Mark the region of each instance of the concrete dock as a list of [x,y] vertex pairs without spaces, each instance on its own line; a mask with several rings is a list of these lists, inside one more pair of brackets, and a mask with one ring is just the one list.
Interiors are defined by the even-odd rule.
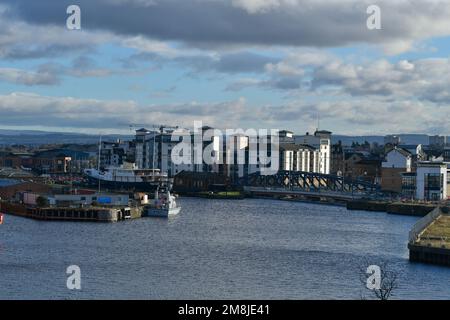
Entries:
[[410,261],[417,262],[421,262],[441,265],[450,266],[450,211],[448,207],[437,208],[416,223],[410,232],[408,246],[410,253]]
[[121,208],[111,207],[85,207],[81,208],[59,207],[50,207],[44,208],[30,207],[23,205],[3,202],[1,206],[3,213],[39,220],[56,221],[69,221],[102,222],[116,222],[127,219],[137,218],[141,216],[142,208],[126,207]]

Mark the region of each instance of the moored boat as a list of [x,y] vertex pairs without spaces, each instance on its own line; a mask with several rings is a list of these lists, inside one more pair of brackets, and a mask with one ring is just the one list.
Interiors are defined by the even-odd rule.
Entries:
[[177,205],[176,198],[173,194],[172,196],[168,188],[165,192],[159,192],[159,187],[155,192],[155,197],[152,203],[145,206],[143,210],[142,217],[166,217],[178,215],[181,210],[181,207]]
[[97,186],[100,184],[102,188],[113,190],[130,190],[152,192],[156,190],[158,186],[167,184],[169,180],[167,174],[162,173],[156,169],[137,169],[134,164],[132,166],[126,167],[125,166],[119,167],[111,167],[104,170],[92,169],[87,169],[83,171],[88,180],[89,184]]

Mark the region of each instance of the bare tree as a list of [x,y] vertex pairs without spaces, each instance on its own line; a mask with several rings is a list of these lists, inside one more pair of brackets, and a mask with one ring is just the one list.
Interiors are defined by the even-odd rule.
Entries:
[[[381,300],[388,300],[394,296],[394,292],[398,287],[398,272],[393,270],[386,261],[376,264],[366,262],[360,267],[360,279],[366,290],[368,290],[376,299]],[[371,273],[369,267],[377,267],[379,272],[375,273]],[[372,280],[377,280],[373,283],[371,283]],[[364,300],[365,298],[363,295],[362,297]]]

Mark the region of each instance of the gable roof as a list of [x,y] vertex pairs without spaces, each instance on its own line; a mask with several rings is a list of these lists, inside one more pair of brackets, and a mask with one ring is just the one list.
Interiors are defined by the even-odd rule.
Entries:
[[403,148],[399,147],[396,147],[392,149],[386,153],[386,155],[394,151],[398,152],[399,153],[405,157],[411,157],[412,155],[413,154],[409,151]]

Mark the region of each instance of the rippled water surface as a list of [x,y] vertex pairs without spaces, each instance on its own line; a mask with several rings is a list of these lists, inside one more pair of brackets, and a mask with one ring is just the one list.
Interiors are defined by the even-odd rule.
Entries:
[[[251,199],[232,201],[181,198],[179,202],[183,208],[179,216],[168,220],[148,218],[112,224],[65,222],[42,222],[8,216],[0,227],[0,298],[47,299],[129,299],[239,299],[360,299],[366,292],[360,281],[359,270],[365,261],[375,262],[388,261],[390,266],[399,274],[400,287],[396,290],[396,298],[409,299],[450,299],[450,268],[408,263],[407,233],[418,218],[359,211],[348,211],[344,208],[302,203]],[[66,286],[66,268],[70,265],[80,265],[82,281],[82,291],[69,291]]]

